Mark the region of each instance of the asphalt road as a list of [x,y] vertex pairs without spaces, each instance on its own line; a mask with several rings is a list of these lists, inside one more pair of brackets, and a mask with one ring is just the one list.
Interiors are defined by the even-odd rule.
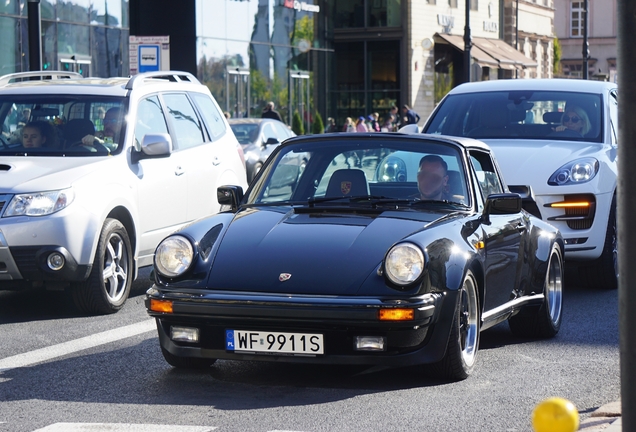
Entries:
[[172,431],[176,432],[231,431],[384,431],[531,431],[531,412],[538,402],[553,395],[567,398],[575,404],[583,419],[597,407],[620,397],[617,291],[584,290],[571,283],[565,289],[563,327],[556,338],[545,342],[514,339],[505,323],[482,333],[476,373],[463,382],[445,382],[426,376],[425,366],[396,369],[370,369],[356,367],[295,365],[274,363],[219,361],[206,372],[175,371],[162,359],[155,333],[143,306],[143,294],[149,285],[146,272],[136,281],[131,299],[117,315],[94,317],[78,316],[63,293],[0,292],[0,415],[0,431]]

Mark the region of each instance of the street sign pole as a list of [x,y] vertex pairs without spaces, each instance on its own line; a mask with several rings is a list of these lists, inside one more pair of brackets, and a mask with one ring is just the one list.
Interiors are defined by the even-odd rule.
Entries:
[[41,31],[40,0],[28,0],[27,5],[28,20],[27,27],[28,25],[29,67],[29,71],[38,71],[42,69]]
[[583,64],[582,71],[583,75],[583,79],[587,80],[589,73],[589,60],[590,54],[589,50],[588,33],[588,0],[584,0],[583,5],[582,19],[583,25],[583,45],[582,50]]
[[636,230],[632,225],[633,216],[636,212],[636,172],[631,168],[631,163],[636,157],[636,124],[633,120],[633,114],[636,109],[636,70],[632,67],[636,59],[636,29],[633,18],[636,13],[636,3],[632,0],[617,0],[618,36],[618,77],[620,84],[619,123],[618,170],[618,207],[618,234],[619,282],[619,318],[622,425],[622,431],[632,431],[636,430],[636,374],[636,301],[636,269],[633,265],[633,258],[636,254]]
[[464,46],[465,44],[464,53],[465,77],[465,82],[471,82],[471,43],[470,20],[470,0],[466,0],[465,9],[465,16],[464,39]]

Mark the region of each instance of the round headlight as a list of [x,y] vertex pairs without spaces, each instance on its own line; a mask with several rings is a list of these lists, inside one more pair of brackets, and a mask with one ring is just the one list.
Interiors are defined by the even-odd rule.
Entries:
[[181,236],[172,236],[167,238],[159,244],[155,253],[155,267],[159,274],[163,276],[172,278],[180,275],[187,271],[193,262],[194,250],[189,240]]
[[423,253],[419,247],[409,243],[403,243],[395,246],[388,252],[385,261],[385,272],[389,280],[396,285],[409,285],[419,278],[423,271],[425,262]]
[[407,175],[406,164],[402,159],[395,157],[389,157],[379,165],[377,169],[376,175],[378,182],[403,182],[407,181]]

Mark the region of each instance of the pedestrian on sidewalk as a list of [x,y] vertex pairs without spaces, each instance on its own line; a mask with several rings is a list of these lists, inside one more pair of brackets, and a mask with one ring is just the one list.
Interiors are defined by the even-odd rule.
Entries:
[[275,106],[274,102],[271,101],[267,103],[265,108],[264,108],[262,113],[261,118],[269,118],[277,120],[281,122],[283,122],[281,115],[275,110]]

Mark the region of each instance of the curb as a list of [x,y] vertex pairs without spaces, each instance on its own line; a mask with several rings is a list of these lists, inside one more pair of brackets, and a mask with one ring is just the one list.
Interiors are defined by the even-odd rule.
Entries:
[[622,432],[621,411],[621,401],[619,400],[604,405],[595,410],[585,421],[581,422],[579,431],[588,432]]

